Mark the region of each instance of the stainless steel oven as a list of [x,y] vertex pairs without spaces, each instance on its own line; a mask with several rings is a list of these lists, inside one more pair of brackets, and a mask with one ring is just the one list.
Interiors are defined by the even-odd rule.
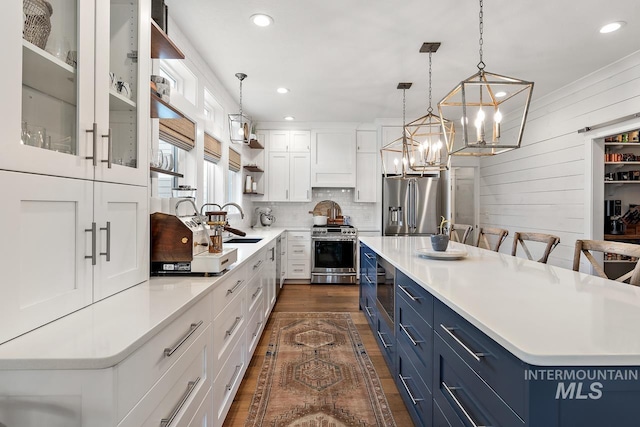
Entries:
[[327,226],[313,226],[311,236],[312,245],[311,266],[311,283],[320,284],[357,284],[356,262],[357,248],[357,231],[353,226],[339,225],[329,225]]
[[395,268],[383,258],[378,257],[377,262],[376,295],[376,303],[382,318],[387,324],[392,331],[394,328],[395,294]]

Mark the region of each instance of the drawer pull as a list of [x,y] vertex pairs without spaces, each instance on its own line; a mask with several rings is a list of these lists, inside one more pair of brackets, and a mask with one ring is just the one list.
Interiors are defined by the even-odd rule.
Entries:
[[472,356],[475,360],[479,362],[482,357],[486,356],[486,354],[481,352],[474,352],[457,337],[457,336],[452,332],[459,328],[453,327],[447,327],[440,323],[441,328],[451,336],[460,346]]
[[368,283],[368,284],[373,285],[373,283],[370,278],[366,275],[364,275],[365,279]]
[[235,320],[230,329],[227,330],[225,334],[227,337],[231,335],[234,331],[242,319],[242,318],[243,317],[239,316],[235,318]]
[[189,381],[187,389],[184,395],[170,414],[169,418],[165,418],[161,419],[160,423],[160,427],[167,427],[171,425],[175,418],[191,395],[200,380],[200,376],[193,381]]
[[364,253],[365,257],[370,260],[376,259],[375,258],[375,256],[370,253]]
[[292,252],[297,253],[304,253],[304,250],[295,250]]
[[239,286],[245,281],[243,280],[238,280],[234,286],[233,287],[233,288],[227,290],[227,295],[232,294],[236,291]]
[[260,293],[262,289],[261,285],[251,297],[252,300],[254,300],[259,293]]
[[398,287],[413,301],[417,301],[420,299],[422,299],[422,297],[412,295],[407,289],[406,287],[399,285]]
[[380,331],[377,331],[377,333],[382,344],[385,349],[391,347],[391,345],[387,344],[384,339]]
[[233,388],[233,384],[235,383],[241,371],[242,365],[236,365],[233,376],[232,377],[230,381],[226,386],[227,391],[229,391]]
[[172,347],[164,349],[164,356],[169,357],[194,333],[203,323],[202,320],[196,323],[191,323],[190,328],[184,336]]
[[366,306],[365,307],[365,311],[366,311],[368,316],[371,318],[373,317],[373,316],[370,310],[370,307]]
[[453,391],[461,389],[460,387],[450,387],[442,380],[442,385],[458,407],[463,413],[466,418],[473,427],[491,427],[489,426],[483,426],[475,422],[468,412],[461,403],[455,395]]
[[258,263],[254,264],[253,269],[254,270],[256,269],[262,264],[263,260],[260,260]]
[[402,330],[407,336],[415,347],[416,345],[417,347],[418,343],[422,343],[425,341],[423,340],[415,340],[404,325],[401,323],[399,323],[399,325]]
[[410,379],[410,377],[403,377],[400,373],[398,376],[402,383],[409,396],[412,401],[413,405],[417,405],[417,403],[424,400],[423,398],[415,398],[411,392],[405,380]]
[[263,322],[261,321],[260,320],[257,324],[257,326],[255,332],[253,333],[253,337],[257,337],[258,333]]

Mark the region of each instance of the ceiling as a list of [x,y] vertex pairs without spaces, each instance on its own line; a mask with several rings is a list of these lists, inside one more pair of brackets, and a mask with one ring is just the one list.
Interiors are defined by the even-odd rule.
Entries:
[[[238,1],[208,0],[165,0],[171,17],[197,50],[236,101],[239,96],[239,82],[234,73],[242,72],[249,75],[243,83],[243,109],[256,121],[282,121],[284,116],[291,115],[298,122],[371,122],[377,118],[398,118],[402,116],[402,91],[395,88],[399,82],[414,82],[406,93],[407,122],[424,114],[428,106],[428,54],[418,52],[423,42],[442,42],[439,50],[433,54],[433,106],[458,83],[476,72],[479,59],[479,2],[466,0],[406,0],[402,1],[380,0],[242,0]],[[639,0],[582,1],[488,0],[484,4],[484,60],[487,71],[535,82],[533,96],[534,100],[640,49],[640,23],[632,19],[640,17]],[[274,24],[264,28],[255,26],[249,19],[254,13],[265,13],[274,18]],[[622,20],[628,22],[620,31],[601,35],[598,30],[605,23]],[[278,87],[290,88],[290,93],[282,95],[275,92]]]

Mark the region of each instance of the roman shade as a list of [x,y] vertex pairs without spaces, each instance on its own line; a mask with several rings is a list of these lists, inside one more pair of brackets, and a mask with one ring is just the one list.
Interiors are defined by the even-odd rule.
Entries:
[[182,118],[178,119],[159,119],[159,138],[164,141],[184,150],[188,151],[194,148],[195,144],[195,123],[186,118]]
[[222,153],[222,145],[220,141],[205,132],[204,137],[204,159],[208,161],[216,163],[220,160]]
[[241,157],[240,153],[236,151],[231,148],[229,148],[229,170],[236,172],[240,171],[241,165]]

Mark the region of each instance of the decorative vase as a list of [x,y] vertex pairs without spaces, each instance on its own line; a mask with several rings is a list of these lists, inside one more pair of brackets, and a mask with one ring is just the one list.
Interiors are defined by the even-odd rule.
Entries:
[[439,251],[441,252],[446,251],[449,241],[449,236],[444,234],[436,234],[431,236],[431,241],[432,247],[434,251]]

